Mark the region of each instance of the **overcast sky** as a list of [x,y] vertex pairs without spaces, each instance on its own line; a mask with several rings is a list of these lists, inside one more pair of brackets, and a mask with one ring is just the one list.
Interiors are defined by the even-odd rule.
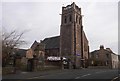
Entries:
[[106,0],[99,2],[96,0],[91,1],[91,2],[88,0],[79,2],[75,0],[67,0],[63,2],[62,2],[59,0],[56,2],[53,0],[50,2],[46,1],[28,0],[10,0],[3,0],[2,7],[2,26],[6,28],[6,29],[10,31],[11,30],[16,29],[20,31],[27,30],[29,30],[30,31],[25,34],[25,40],[29,43],[26,45],[21,46],[21,48],[29,48],[31,45],[35,40],[39,41],[44,39],[45,38],[55,36],[61,35],[60,34],[61,16],[58,14],[61,14],[62,6],[70,5],[73,1],[82,9],[82,15],[84,15],[83,20],[83,24],[84,30],[89,41],[90,48],[90,52],[91,51],[99,49],[100,44],[101,45],[104,45],[105,48],[110,48],[114,51],[112,52],[118,53],[118,4],[117,0]]

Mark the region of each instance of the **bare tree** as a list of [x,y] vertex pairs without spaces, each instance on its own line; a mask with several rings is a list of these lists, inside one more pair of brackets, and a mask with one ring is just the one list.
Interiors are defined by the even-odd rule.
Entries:
[[2,34],[0,30],[0,60],[1,58],[0,63],[0,68],[2,64]]
[[10,31],[12,32],[8,32],[4,30],[2,32],[2,65],[4,66],[8,63],[10,56],[15,50],[15,48],[17,48],[23,44],[26,43],[24,39],[23,40],[23,35],[24,35],[26,31],[20,32],[19,32],[16,30]]

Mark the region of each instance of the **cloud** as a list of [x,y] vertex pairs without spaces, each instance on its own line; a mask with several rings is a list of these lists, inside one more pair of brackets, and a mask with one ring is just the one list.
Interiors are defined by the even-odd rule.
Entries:
[[[40,40],[45,38],[48,37],[59,35],[60,33],[61,16],[58,14],[61,14],[63,3],[66,7],[66,5],[71,4],[71,2],[4,2],[2,6],[2,10],[3,16],[2,15],[3,26],[7,27],[10,30],[14,28],[16,28],[22,31],[23,30],[27,29],[31,31],[30,32],[26,34],[25,40],[29,41],[28,43],[30,44],[23,46],[23,48],[29,48],[31,44],[32,44],[34,40],[40,41]],[[117,52],[118,46],[117,48],[118,36],[118,19],[117,21],[118,15],[117,6],[117,2],[76,2],[76,3],[82,10],[82,15],[84,15],[83,20],[83,22],[84,30],[86,34],[90,44],[90,51],[97,49],[101,43],[102,44],[106,46],[104,47],[110,47],[114,50],[113,51]]]

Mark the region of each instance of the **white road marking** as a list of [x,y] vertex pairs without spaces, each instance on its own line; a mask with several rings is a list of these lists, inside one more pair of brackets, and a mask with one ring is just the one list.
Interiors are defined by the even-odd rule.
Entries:
[[45,77],[43,76],[38,76],[38,77],[26,78],[29,79],[36,79],[41,77]]
[[85,77],[90,75],[92,74],[87,74],[80,77]]
[[113,81],[117,79],[118,78],[120,77],[116,77],[111,80],[112,81]]
[[[92,74],[85,74],[87,75],[83,75],[79,77],[74,78],[76,79],[79,79],[81,77],[85,77],[90,75]],[[108,71],[99,71],[97,72],[94,73],[101,73],[106,72]]]
[[77,77],[74,79],[79,79],[81,77]]
[[92,74],[85,74],[87,75],[83,75],[79,77],[74,78],[76,79],[79,79],[81,77],[85,77],[90,75]]

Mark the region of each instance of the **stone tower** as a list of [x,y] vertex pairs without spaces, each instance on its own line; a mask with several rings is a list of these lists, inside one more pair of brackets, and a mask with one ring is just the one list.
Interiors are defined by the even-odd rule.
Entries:
[[65,6],[67,7],[62,7],[61,23],[60,36],[60,53],[61,57],[65,57],[69,59],[70,59],[71,65],[69,66],[75,65],[76,68],[78,68],[82,66],[82,64],[81,60],[83,57],[83,30],[82,21],[81,8],[79,8],[74,2],[70,5]]

